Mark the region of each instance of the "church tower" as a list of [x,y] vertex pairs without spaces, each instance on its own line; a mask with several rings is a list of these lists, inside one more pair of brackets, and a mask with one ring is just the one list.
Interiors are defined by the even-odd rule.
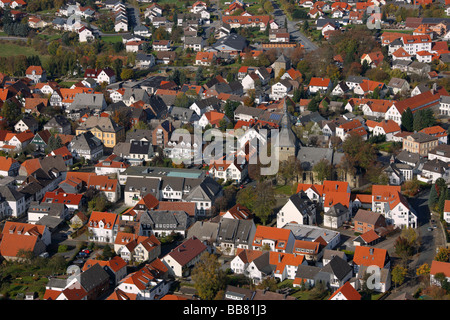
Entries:
[[287,108],[286,99],[284,99],[283,104],[283,114],[282,118],[280,122],[279,143],[276,147],[278,152],[280,162],[287,160],[291,157],[295,157],[297,153],[297,139],[291,128],[292,126],[292,121],[291,116],[288,112]]

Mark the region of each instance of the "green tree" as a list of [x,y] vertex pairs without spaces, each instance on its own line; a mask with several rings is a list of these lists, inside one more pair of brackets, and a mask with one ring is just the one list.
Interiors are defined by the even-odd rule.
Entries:
[[221,268],[222,266],[218,260],[217,256],[208,252],[204,252],[201,256],[199,261],[195,265],[192,271],[192,279],[194,282],[194,286],[197,291],[199,297],[203,300],[213,300],[216,296],[219,291],[224,289],[226,284],[226,279],[224,271]]
[[439,197],[438,204],[438,212],[442,215],[444,211],[445,202],[448,198],[448,189],[446,186],[441,193]]
[[276,203],[276,200],[274,196],[273,187],[270,181],[263,181],[257,183],[255,190],[256,197],[255,202],[253,208],[253,212],[257,218],[259,218],[264,225],[268,222],[269,216],[273,213],[273,209]]
[[239,190],[236,196],[236,202],[241,204],[248,208],[251,212],[252,211],[255,204],[256,199],[256,195],[254,192],[252,187],[246,187],[246,188]]
[[52,151],[62,147],[63,145],[62,140],[60,136],[53,135],[49,138],[48,145],[49,149]]
[[437,188],[436,184],[433,184],[430,189],[430,191],[428,201],[428,205],[430,209],[434,209],[434,208],[438,202],[439,198],[437,190]]
[[121,72],[120,76],[122,80],[126,80],[133,79],[134,77],[134,73],[133,69],[127,68],[129,69],[123,69]]
[[322,182],[325,180],[331,179],[332,170],[332,166],[327,159],[321,159],[313,168],[313,172],[317,175],[317,179]]
[[401,125],[404,131],[413,132],[414,124],[414,117],[412,112],[410,108],[409,107],[402,113],[401,120]]
[[14,125],[18,120],[21,115],[21,111],[20,107],[13,102],[9,101],[5,101],[1,109],[0,114],[3,118],[7,121],[8,125]]

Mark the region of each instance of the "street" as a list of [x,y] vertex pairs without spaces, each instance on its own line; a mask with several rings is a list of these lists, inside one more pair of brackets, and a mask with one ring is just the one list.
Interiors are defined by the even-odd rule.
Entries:
[[[301,20],[291,20],[287,19],[287,27],[289,34],[290,32],[291,41],[300,42],[304,47],[305,51],[314,51],[318,49],[318,46],[316,45],[303,34],[299,29],[298,25]],[[274,9],[273,16],[274,14],[274,19],[278,25],[282,27],[284,26],[286,17],[283,12],[279,7],[278,4],[272,1]]]

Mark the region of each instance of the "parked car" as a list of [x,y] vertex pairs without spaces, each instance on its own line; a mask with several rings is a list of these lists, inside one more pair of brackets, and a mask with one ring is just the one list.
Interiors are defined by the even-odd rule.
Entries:
[[88,249],[83,249],[82,252],[88,254],[92,253],[92,250]]
[[84,252],[80,252],[79,254],[78,252],[78,256],[82,258],[84,258],[88,256],[88,254]]

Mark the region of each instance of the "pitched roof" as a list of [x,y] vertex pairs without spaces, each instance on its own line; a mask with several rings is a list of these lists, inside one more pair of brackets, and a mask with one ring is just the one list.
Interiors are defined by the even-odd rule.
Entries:
[[200,255],[208,249],[200,240],[194,237],[188,239],[171,251],[168,255],[182,266],[186,265],[188,263]]
[[327,87],[331,84],[331,80],[328,78],[322,78],[312,77],[310,81],[309,86]]
[[111,231],[117,222],[118,222],[119,218],[117,214],[113,213],[105,212],[93,211],[90,216],[89,221],[88,223],[89,227],[97,228],[99,225],[100,220],[104,225],[104,229],[111,229]]
[[354,251],[353,262],[357,265],[362,265],[367,266],[374,265],[383,268],[385,265],[388,258],[388,254],[386,249],[362,246],[356,246]]
[[450,277],[450,262],[444,262],[433,260],[431,264],[430,273],[431,275],[435,275],[438,273],[443,273],[447,278]]
[[339,293],[343,295],[346,299],[347,300],[361,300],[361,296],[355,288],[351,285],[349,281],[348,281],[332,294],[328,300],[333,300],[333,298],[337,296]]

